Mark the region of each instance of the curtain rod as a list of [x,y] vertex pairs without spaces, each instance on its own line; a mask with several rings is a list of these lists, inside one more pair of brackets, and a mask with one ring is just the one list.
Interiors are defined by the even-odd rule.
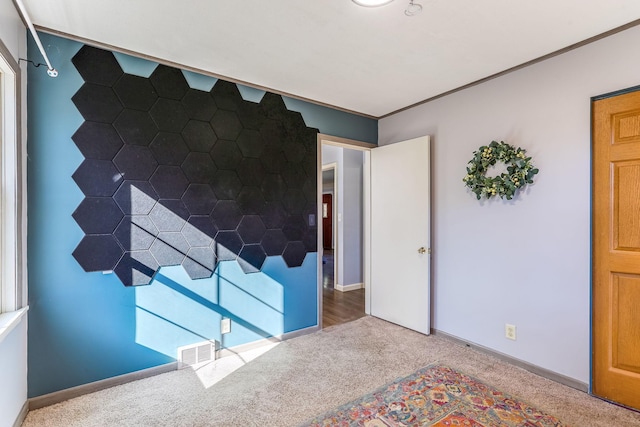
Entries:
[[47,67],[47,74],[51,77],[58,77],[58,72],[52,65],[45,51],[40,39],[28,14],[22,0],[14,0],[20,14],[27,25],[35,41],[38,48],[46,63]]

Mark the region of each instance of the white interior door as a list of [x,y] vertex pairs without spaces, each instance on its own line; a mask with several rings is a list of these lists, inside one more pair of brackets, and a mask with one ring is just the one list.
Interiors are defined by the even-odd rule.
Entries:
[[370,305],[371,315],[425,334],[430,334],[430,177],[429,136],[418,138],[377,148],[371,150],[371,267]]

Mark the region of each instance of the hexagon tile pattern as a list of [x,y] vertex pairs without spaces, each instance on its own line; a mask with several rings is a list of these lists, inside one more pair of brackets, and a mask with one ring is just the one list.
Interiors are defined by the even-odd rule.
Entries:
[[191,89],[180,70],[160,64],[148,79],[124,73],[111,52],[84,45],[71,60],[85,82],[72,99],[85,121],[71,138],[85,158],[72,176],[86,197],[72,215],[85,234],[72,254],[85,271],[113,270],[125,286],[148,285],[160,267],[180,264],[192,279],[211,277],[219,261],[236,260],[245,273],[259,272],[267,256],[282,256],[289,267],[301,266],[306,254],[317,250],[315,220],[310,224],[316,211],[316,183],[317,129],[307,127],[300,113],[288,110],[280,96],[268,92],[259,104],[243,100],[235,84],[219,80],[209,92]]

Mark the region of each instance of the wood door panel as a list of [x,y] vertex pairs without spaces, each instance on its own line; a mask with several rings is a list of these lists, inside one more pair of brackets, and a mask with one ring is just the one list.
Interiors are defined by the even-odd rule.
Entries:
[[640,141],[640,109],[618,114],[613,115],[614,137],[613,144],[636,142]]
[[640,91],[626,94],[593,102],[593,218],[592,303],[593,317],[592,332],[593,370],[592,383],[593,393],[607,399],[635,408],[640,408]]
[[640,335],[640,309],[627,303],[627,301],[640,301],[640,275],[634,275],[614,273],[611,276],[612,324],[612,331],[614,331],[612,338],[612,367],[624,371],[634,372],[640,375],[640,354],[634,346],[628,344],[634,342]]
[[603,265],[606,271],[617,272],[623,272],[631,274],[640,274],[640,261],[638,258],[637,252],[629,251],[611,251],[614,259]]
[[617,162],[613,163],[613,198],[614,202],[613,211],[613,222],[612,226],[613,236],[613,249],[620,251],[640,251],[640,161],[632,161],[630,162]]
[[640,158],[640,146],[637,144],[632,144],[628,143],[626,144],[612,145],[609,151],[610,161],[614,162],[623,161],[629,159]]

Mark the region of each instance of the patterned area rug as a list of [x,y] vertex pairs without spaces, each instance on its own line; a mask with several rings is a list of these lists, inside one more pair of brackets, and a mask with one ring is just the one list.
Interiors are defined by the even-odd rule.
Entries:
[[312,420],[303,426],[316,427],[325,427],[329,426],[346,427],[358,426],[369,427],[433,426],[495,427],[555,427],[567,426],[554,417],[544,413],[527,404],[485,384],[474,378],[442,365],[430,365],[407,377],[398,380],[356,400]]

